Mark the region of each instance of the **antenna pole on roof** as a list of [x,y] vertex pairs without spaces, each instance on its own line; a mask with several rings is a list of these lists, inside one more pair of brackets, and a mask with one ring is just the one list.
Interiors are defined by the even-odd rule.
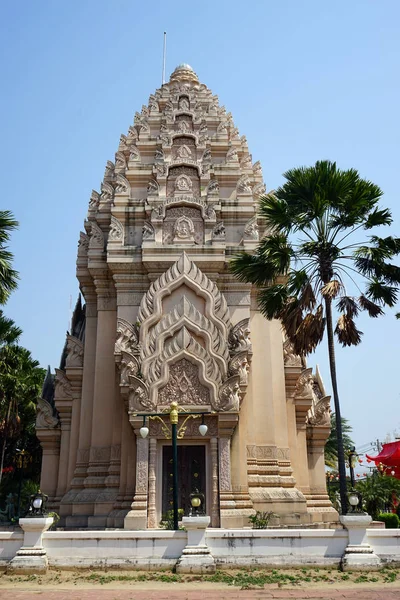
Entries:
[[163,58],[162,77],[162,85],[166,84],[165,83],[165,76],[166,58],[166,37],[167,35],[165,31],[164,33],[163,52]]

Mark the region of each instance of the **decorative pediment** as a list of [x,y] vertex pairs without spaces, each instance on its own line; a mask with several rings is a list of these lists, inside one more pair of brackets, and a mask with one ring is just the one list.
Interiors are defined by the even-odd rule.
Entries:
[[314,377],[312,373],[312,368],[305,368],[302,372],[297,381],[295,389],[294,394],[295,399],[312,399],[314,396]]
[[246,175],[242,175],[238,181],[236,189],[238,194],[250,194],[252,193],[252,189],[250,184],[250,180],[248,176]]
[[137,145],[132,145],[130,148],[129,161],[131,161],[136,162],[141,161],[141,157],[139,149],[135,146]]
[[249,317],[240,321],[230,329],[228,340],[230,352],[234,354],[244,351],[251,353],[252,347],[250,338]]
[[100,203],[111,203],[113,199],[114,195],[114,189],[113,187],[110,183],[104,182],[101,184],[101,188]]
[[91,196],[89,202],[89,210],[94,210],[98,208],[100,201],[100,195],[97,191],[93,190],[92,191]]
[[257,215],[256,215],[250,219],[245,226],[243,239],[245,240],[258,241],[259,239],[259,231],[257,221]]
[[118,317],[117,324],[117,331],[114,352],[116,354],[129,353],[127,354],[133,353],[132,354],[138,350],[139,339],[139,335],[137,326],[124,319]]
[[78,257],[86,257],[88,252],[89,246],[89,237],[86,233],[80,232],[80,235],[78,243]]
[[129,193],[130,187],[129,181],[121,174],[117,174],[116,179],[115,193],[122,194],[124,194]]
[[109,160],[106,164],[104,178],[107,178],[112,179],[114,175],[115,167],[115,166],[113,162]]

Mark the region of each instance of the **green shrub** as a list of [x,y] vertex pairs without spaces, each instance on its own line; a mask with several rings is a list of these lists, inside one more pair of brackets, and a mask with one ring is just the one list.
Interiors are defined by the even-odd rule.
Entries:
[[[174,515],[173,508],[162,515],[162,518],[160,522],[160,527],[164,529],[173,530],[174,528]],[[181,507],[178,510],[178,520],[181,520],[184,515],[184,511]],[[184,529],[181,526],[180,529]]]
[[265,512],[257,511],[255,515],[253,515],[249,516],[249,520],[252,524],[254,529],[262,529],[267,528],[270,520],[274,513],[272,512]]
[[378,516],[378,521],[382,521],[385,523],[385,527],[388,528],[392,528],[394,529],[399,528],[399,518],[397,514],[393,513],[380,513]]

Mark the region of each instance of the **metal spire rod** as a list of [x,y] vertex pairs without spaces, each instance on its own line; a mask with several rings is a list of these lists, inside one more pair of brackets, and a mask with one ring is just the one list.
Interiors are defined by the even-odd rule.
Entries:
[[165,31],[164,32],[163,54],[163,59],[162,78],[162,85],[166,84],[165,83],[165,76],[166,58],[166,37],[167,35]]

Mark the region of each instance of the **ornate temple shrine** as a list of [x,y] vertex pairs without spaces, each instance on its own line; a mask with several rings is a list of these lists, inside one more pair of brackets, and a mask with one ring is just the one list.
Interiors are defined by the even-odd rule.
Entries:
[[[78,301],[59,367],[53,377],[49,371],[37,413],[37,434],[43,449],[41,485],[65,527],[146,529],[158,527],[162,514],[171,508],[171,446],[167,428],[160,419],[148,419],[149,435],[143,439],[139,433],[143,420],[140,413],[167,413],[173,400],[181,406],[178,449],[180,506],[187,514],[191,492],[196,489],[204,495],[204,507],[213,527],[246,527],[255,511],[273,511],[275,524],[288,525],[328,523],[338,521],[327,495],[324,468],[324,444],[330,432],[329,400],[318,372],[314,374],[284,340],[279,321],[268,322],[258,311],[254,287],[238,281],[229,271],[229,258],[241,251],[252,251],[264,234],[262,221],[257,218],[257,198],[265,192],[261,164],[252,160],[245,135],[240,136],[231,115],[188,65],[178,66],[167,83],[153,93],[120,140],[114,162],[108,161],[100,191],[93,191],[78,246],[77,275],[83,300]],[[189,411],[205,411],[206,436],[199,434],[199,419],[187,418]]]

